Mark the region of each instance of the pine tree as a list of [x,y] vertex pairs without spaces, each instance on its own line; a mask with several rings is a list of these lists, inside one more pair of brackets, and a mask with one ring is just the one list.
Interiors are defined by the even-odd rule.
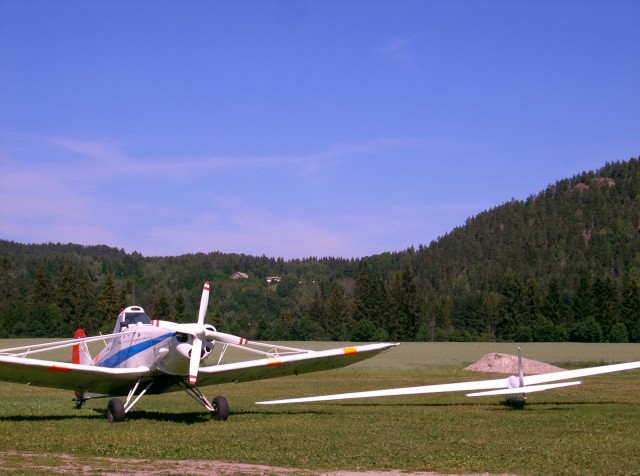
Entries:
[[621,321],[626,327],[629,337],[632,342],[640,342],[640,281],[634,275],[625,279],[623,290],[620,315]]
[[122,306],[119,299],[119,295],[113,275],[110,273],[106,275],[101,287],[98,299],[97,309],[96,322],[91,324],[99,328],[103,332],[110,332],[117,316]]
[[80,320],[79,312],[80,308],[79,288],[79,281],[74,269],[72,263],[68,262],[65,266],[60,277],[58,288],[58,305],[62,314],[64,322],[68,327],[70,332],[79,326]]
[[581,277],[572,302],[572,313],[573,317],[572,322],[578,322],[586,320],[590,317],[593,317],[594,303],[591,280],[589,274],[583,273]]
[[349,307],[349,303],[346,298],[343,290],[338,284],[334,284],[331,289],[326,308],[329,325],[328,331],[331,339],[335,341],[343,341],[348,340],[351,336],[354,326]]
[[496,339],[496,331],[498,323],[500,319],[501,300],[502,298],[498,293],[485,291],[481,294],[480,301],[477,311],[478,319],[478,331],[480,334],[482,340],[488,340],[492,341]]
[[530,340],[526,335],[527,326],[525,322],[525,292],[523,284],[518,275],[513,272],[509,272],[506,277],[503,294],[504,298],[502,302],[500,320],[498,324],[498,338],[509,341]]
[[77,322],[72,322],[72,330],[82,328],[90,335],[96,334],[99,330],[97,315],[97,291],[95,285],[86,272],[83,272],[78,278],[77,282],[78,286],[77,291],[78,300],[77,315]]
[[593,288],[594,310],[594,316],[601,328],[605,337],[608,337],[613,327],[619,320],[619,307],[620,299],[616,284],[613,279],[608,275],[596,277]]
[[45,265],[41,264],[36,273],[31,290],[29,304],[29,310],[26,325],[20,332],[31,337],[63,337],[64,327],[60,311],[56,303],[56,289]]
[[185,301],[184,293],[182,290],[177,292],[174,301],[174,316],[176,322],[185,322],[185,306],[186,308]]
[[422,311],[420,300],[413,275],[407,266],[403,272],[397,274],[392,287],[391,296],[391,309],[389,321],[387,328],[391,340],[398,340],[411,341],[415,340],[417,333]]
[[357,340],[363,341],[382,340],[383,334],[378,331],[382,331],[386,334],[387,323],[389,319],[390,307],[389,300],[383,280],[379,275],[370,273],[368,266],[364,263],[360,270],[355,286],[354,293],[354,317]]
[[152,304],[151,309],[151,314],[154,318],[158,319],[171,320],[171,307],[167,296],[167,292],[165,288],[162,288],[160,292],[156,296]]
[[431,337],[431,341],[450,341],[454,330],[452,325],[453,299],[448,294],[435,294],[430,296],[427,306],[428,308],[428,318],[430,323]]
[[13,263],[7,258],[0,259],[0,338],[6,338],[12,336],[13,332],[14,316],[18,315],[18,305],[15,270]]
[[548,290],[542,305],[541,311],[544,316],[550,320],[553,324],[566,326],[568,319],[568,308],[561,291],[560,280],[558,276],[554,276],[549,283]]
[[41,304],[48,304],[56,301],[56,291],[47,268],[43,263],[37,269],[32,285],[29,300],[31,307]]

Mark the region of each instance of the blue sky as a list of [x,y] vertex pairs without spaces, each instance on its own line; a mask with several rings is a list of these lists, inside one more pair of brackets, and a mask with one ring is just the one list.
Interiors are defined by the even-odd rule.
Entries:
[[108,245],[152,256],[217,251],[290,258],[315,256],[360,257],[430,243],[474,215],[514,198],[523,199],[560,179],[601,167],[608,161],[626,160],[640,154],[640,1],[235,1],[1,0],[0,5],[0,238],[27,243],[53,242]]

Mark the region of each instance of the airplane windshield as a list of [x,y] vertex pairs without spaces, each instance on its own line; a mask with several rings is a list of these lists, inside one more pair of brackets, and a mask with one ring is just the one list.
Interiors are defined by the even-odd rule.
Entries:
[[138,323],[145,324],[150,324],[151,322],[150,318],[147,314],[143,312],[139,312],[135,313],[127,312],[125,315],[125,325],[134,325]]

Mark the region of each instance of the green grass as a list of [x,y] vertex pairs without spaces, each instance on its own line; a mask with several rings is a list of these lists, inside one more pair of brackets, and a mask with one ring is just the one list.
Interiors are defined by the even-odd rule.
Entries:
[[[316,470],[372,470],[435,471],[449,473],[576,474],[640,474],[639,432],[640,422],[640,371],[588,378],[582,386],[531,395],[525,410],[517,411],[501,405],[499,397],[470,399],[458,394],[429,395],[280,406],[255,406],[258,400],[496,377],[466,372],[460,369],[489,351],[514,351],[514,344],[404,344],[390,352],[347,369],[267,381],[205,388],[207,395],[224,395],[229,399],[232,413],[227,422],[212,421],[183,393],[144,397],[121,424],[108,424],[103,416],[106,400],[90,400],[82,410],[73,409],[71,393],[0,382],[0,452],[18,451],[3,462],[7,468],[16,468],[33,453],[46,454],[37,465],[56,467],[64,454],[86,458],[102,457],[160,459],[211,459]],[[640,346],[552,344],[524,344],[524,356],[556,363],[613,362],[640,359]],[[537,352],[547,352],[551,358],[543,359]]]

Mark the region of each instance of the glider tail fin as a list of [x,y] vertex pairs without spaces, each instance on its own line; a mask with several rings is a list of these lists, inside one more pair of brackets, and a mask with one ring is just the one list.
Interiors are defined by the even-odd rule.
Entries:
[[[72,363],[77,364],[88,365],[92,365],[93,363],[87,344],[83,341],[82,341],[72,347]],[[74,335],[74,339],[81,339],[87,336],[86,335],[83,329],[80,328],[76,330]]]

